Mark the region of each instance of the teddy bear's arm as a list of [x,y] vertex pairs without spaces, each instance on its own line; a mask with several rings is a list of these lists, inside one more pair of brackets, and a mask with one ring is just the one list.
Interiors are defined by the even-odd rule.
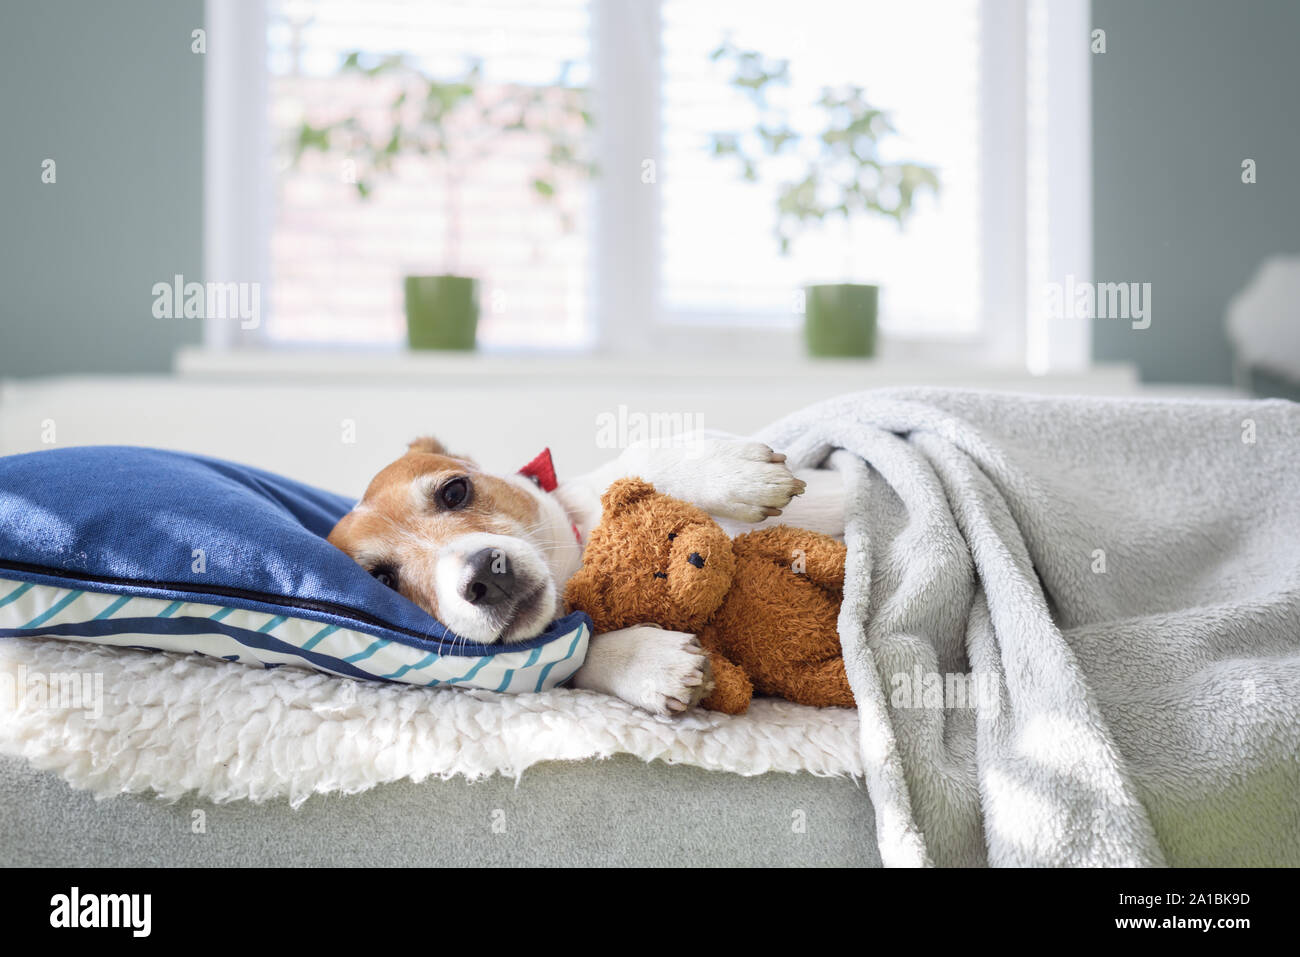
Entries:
[[743,668],[715,650],[709,649],[709,642],[703,641],[708,654],[713,688],[702,700],[701,704],[705,709],[730,714],[741,714],[747,711],[753,695],[753,684]]
[[843,587],[845,563],[847,551],[844,544],[826,535],[782,525],[752,532],[736,538],[732,545],[738,558],[745,555],[762,557],[779,565],[807,575],[812,582],[824,588],[840,591]]

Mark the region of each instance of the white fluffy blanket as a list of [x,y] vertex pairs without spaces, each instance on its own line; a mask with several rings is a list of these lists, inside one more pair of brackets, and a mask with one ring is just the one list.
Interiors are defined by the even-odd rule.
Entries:
[[[861,776],[862,770],[855,710],[813,709],[773,700],[757,700],[746,715],[735,717],[699,711],[674,719],[654,717],[607,695],[562,689],[539,694],[501,695],[492,692],[361,682],[287,668],[264,670],[208,658],[144,652],[49,639],[6,639],[0,651],[0,752],[20,756],[99,796],[151,792],[170,801],[191,793],[213,801],[287,799],[296,807],[313,794],[360,792],[385,782],[462,775],[471,779],[496,773],[517,777],[536,762],[609,756],[617,752],[748,775],[774,771]],[[91,676],[90,697],[59,693],[67,675]],[[102,676],[102,695],[92,690]]]
[[1183,402],[1013,396],[934,390],[899,390],[840,397],[791,416],[760,436],[798,467],[830,461],[845,474],[848,559],[839,629],[850,682],[861,714],[867,786],[874,806],[881,857],[886,864],[984,864],[1041,866],[1300,865],[1300,405],[1286,402]]

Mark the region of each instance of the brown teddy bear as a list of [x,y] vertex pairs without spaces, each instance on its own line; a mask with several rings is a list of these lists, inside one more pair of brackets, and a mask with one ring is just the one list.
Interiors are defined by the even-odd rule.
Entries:
[[732,540],[704,511],[660,493],[641,479],[622,479],[611,485],[602,498],[603,516],[584,551],[582,567],[568,583],[565,596],[570,608],[590,614],[597,633],[647,623],[696,634],[709,656],[714,688],[702,702],[704,708],[735,714],[746,711],[755,690],[806,705],[855,707],[846,675],[836,626],[842,595],[846,550],[843,544],[823,534],[782,526],[758,530]]

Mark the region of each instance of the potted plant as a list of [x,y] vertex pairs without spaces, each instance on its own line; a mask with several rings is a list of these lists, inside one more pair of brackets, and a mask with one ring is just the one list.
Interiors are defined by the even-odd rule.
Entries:
[[[775,233],[782,255],[787,254],[797,233],[837,215],[847,222],[862,214],[893,218],[901,228],[912,213],[915,195],[924,190],[938,191],[939,183],[935,169],[913,162],[887,162],[880,157],[880,144],[896,132],[887,113],[867,102],[862,87],[823,88],[810,113],[817,119],[813,130],[792,126],[789,111],[769,103],[768,89],[790,84],[789,61],[768,59],[756,51],[739,49],[728,40],[713,51],[710,58],[731,67],[730,84],[745,94],[755,115],[749,133],[728,132],[711,134],[712,155],[736,164],[743,180],[757,183],[762,169],[798,161],[803,173],[777,184]],[[815,356],[871,356],[875,350],[878,286],[846,281],[832,284],[809,284],[804,286],[805,336],[809,353]]]
[[308,150],[344,153],[358,198],[368,200],[380,178],[393,174],[396,159],[413,154],[426,160],[440,173],[447,207],[444,246],[447,258],[442,274],[405,276],[404,295],[409,347],[416,349],[474,349],[479,308],[477,277],[461,274],[459,261],[462,235],[461,194],[465,181],[483,161],[505,147],[525,139],[544,146],[544,156],[530,174],[530,187],[539,201],[552,204],[567,230],[571,218],[556,202],[563,174],[591,175],[595,168],[586,158],[585,146],[592,123],[585,89],[567,82],[567,64],[553,85],[487,84],[483,79],[481,61],[472,60],[458,76],[439,78],[426,73],[415,61],[398,53],[370,59],[357,50],[344,56],[338,75],[366,78],[386,97],[386,121],[375,123],[353,114],[316,124],[301,122],[294,147],[295,165]]

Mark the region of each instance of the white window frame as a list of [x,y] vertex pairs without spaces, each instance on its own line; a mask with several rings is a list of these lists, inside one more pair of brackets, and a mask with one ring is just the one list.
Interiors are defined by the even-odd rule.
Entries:
[[[269,314],[270,237],[274,214],[274,186],[270,134],[267,61],[267,5],[265,0],[209,0],[204,4],[207,47],[205,55],[204,178],[204,280],[260,283],[260,323],[256,329],[246,330],[226,319],[204,319],[204,347],[215,350],[265,345],[264,331]],[[249,121],[263,116],[263,124]]]
[[[1028,277],[1026,202],[1026,37],[1028,0],[981,0],[982,209],[1000,213],[981,216],[982,261],[979,333],[962,339],[881,338],[882,356],[910,360],[975,361],[1042,372],[1077,371],[1090,365],[1091,331],[1087,321],[1049,322],[1040,308],[1044,280],[1091,276],[1091,223],[1090,6],[1087,0],[1054,0],[1046,5],[1047,54],[1051,64],[1047,90],[1049,277]],[[655,182],[646,182],[648,163],[658,163],[660,152],[660,0],[591,0],[592,75],[597,123],[596,161],[602,172],[592,184],[595,211],[592,240],[594,330],[598,354],[625,356],[708,354],[787,356],[800,354],[796,329],[667,321],[659,298],[660,205]],[[274,199],[269,121],[265,0],[211,0],[205,5],[208,35],[205,82],[205,279],[267,282]],[[261,329],[243,333],[232,323],[209,319],[205,324],[206,348],[266,347]],[[263,292],[263,328],[271,297]],[[266,124],[249,124],[256,116],[268,117]]]
[[1046,96],[1048,254],[1047,277],[1030,277],[1030,338],[1042,344],[1028,355],[1028,367],[1035,372],[1075,372],[1089,368],[1092,357],[1092,319],[1056,320],[1046,314],[1043,281],[1065,282],[1066,277],[1093,278],[1093,211],[1091,53],[1092,14],[1090,0],[1042,0],[1046,19],[1045,56],[1049,65]]

